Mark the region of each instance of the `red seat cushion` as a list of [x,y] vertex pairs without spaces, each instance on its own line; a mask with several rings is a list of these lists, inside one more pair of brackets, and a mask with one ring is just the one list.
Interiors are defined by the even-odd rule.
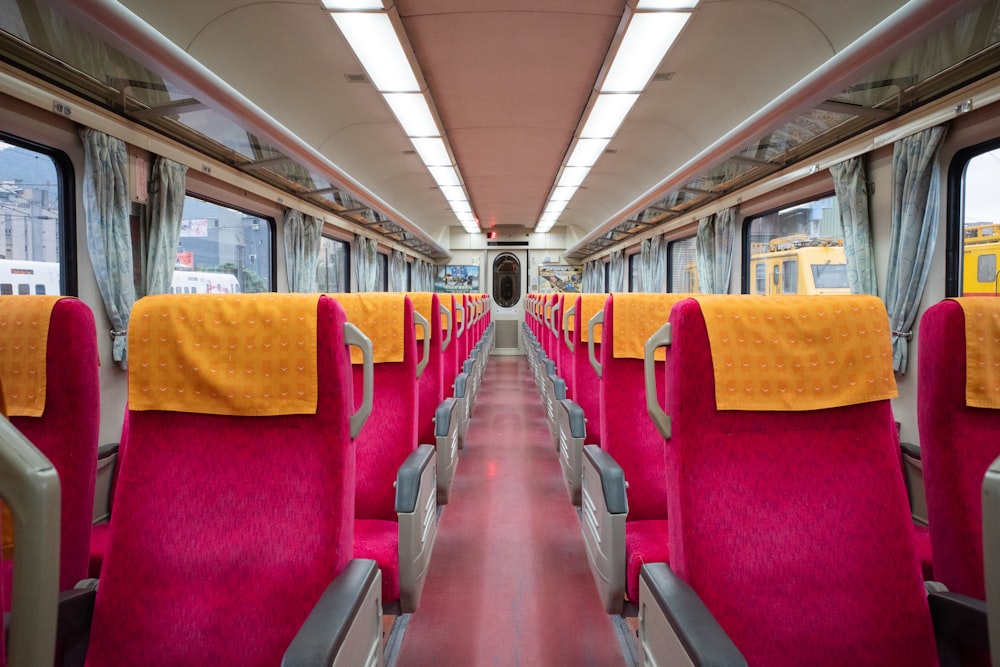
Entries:
[[376,560],[382,573],[382,591],[383,601],[390,602],[400,599],[399,559],[398,554],[398,534],[399,524],[395,521],[357,519],[355,523],[355,557]]
[[669,563],[668,532],[668,520],[641,520],[627,522],[625,540],[626,568],[626,593],[629,600],[635,602],[639,601],[639,575],[642,565],[649,563]]

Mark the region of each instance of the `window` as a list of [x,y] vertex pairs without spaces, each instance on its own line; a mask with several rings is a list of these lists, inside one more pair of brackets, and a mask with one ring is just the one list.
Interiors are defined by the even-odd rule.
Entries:
[[210,202],[187,196],[182,214],[181,231],[171,289],[176,293],[246,293],[271,291],[273,283],[273,260],[274,254],[272,220]]
[[323,236],[321,239],[320,256],[317,268],[317,288],[319,292],[328,293],[345,293],[349,291],[349,266],[350,246],[348,242]]
[[382,253],[378,253],[376,259],[376,284],[375,291],[388,292],[388,255]]
[[515,306],[519,302],[521,284],[520,263],[516,256],[510,253],[503,253],[496,257],[493,263],[493,299],[499,307],[508,308]]
[[1000,276],[997,265],[997,255],[1000,250],[1000,200],[996,186],[1000,177],[1000,139],[959,151],[953,162],[949,176],[949,215],[946,292],[948,296],[997,296],[1000,292]]
[[75,266],[69,263],[67,250],[73,243],[73,227],[66,223],[72,219],[69,208],[74,197],[67,184],[72,183],[68,159],[62,154],[32,143],[0,134],[0,230],[0,294],[9,295],[45,294],[54,295],[76,293]]
[[695,293],[699,292],[696,262],[696,237],[693,236],[670,242],[668,249],[668,259],[669,263],[668,274],[669,279],[668,292],[677,293]]
[[405,283],[407,291],[413,291],[413,262],[406,262],[406,283]]
[[744,292],[755,294],[817,294],[850,293],[838,205],[835,196],[830,195],[749,219],[745,227],[744,260]]
[[629,266],[628,283],[628,292],[636,292],[643,291],[640,289],[641,281],[641,253],[635,253],[628,257]]

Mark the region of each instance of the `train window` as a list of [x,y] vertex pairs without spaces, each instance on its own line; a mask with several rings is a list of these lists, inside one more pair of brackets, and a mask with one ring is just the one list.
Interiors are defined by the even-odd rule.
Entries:
[[66,237],[72,230],[66,225],[71,216],[67,212],[72,193],[67,192],[68,159],[62,154],[16,138],[0,134],[0,228],[2,235],[0,244],[0,294],[10,295],[45,294],[70,294],[75,292],[75,272],[66,260],[66,248],[72,241]]
[[947,293],[951,296],[996,296],[1000,291],[1000,273],[997,266],[997,254],[1000,249],[1000,199],[996,194],[996,184],[1000,178],[1000,142],[992,141],[960,152],[953,162],[949,181],[950,193],[949,197],[951,225],[949,229],[948,276]]
[[172,286],[181,289],[181,293],[271,292],[273,281],[273,245],[272,220],[187,195],[182,215],[181,231]]
[[520,263],[516,256],[509,253],[503,253],[494,259],[493,268],[493,298],[500,307],[509,308],[517,304],[520,298],[521,275],[520,270]]
[[[843,243],[839,210],[836,198],[831,195],[752,218],[747,222],[744,264],[748,269],[745,275],[745,291],[754,294],[825,294],[850,293]],[[763,277],[771,275],[770,282]]]
[[668,247],[668,257],[669,265],[668,274],[669,280],[668,291],[675,293],[698,293],[698,283],[696,261],[696,236],[686,238],[671,242]]
[[376,259],[376,291],[388,292],[388,255],[382,253],[378,253]]
[[319,292],[334,293],[345,293],[349,291],[349,266],[350,246],[348,242],[327,237],[321,237],[320,257],[317,268],[317,288]]
[[628,257],[629,268],[628,281],[628,292],[635,292],[640,291],[639,289],[641,278],[640,279],[641,263],[641,253],[635,253]]

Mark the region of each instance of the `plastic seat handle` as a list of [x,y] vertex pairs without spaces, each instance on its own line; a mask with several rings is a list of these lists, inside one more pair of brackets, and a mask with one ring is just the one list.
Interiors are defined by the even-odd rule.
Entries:
[[644,380],[646,395],[646,404],[648,413],[662,436],[668,440],[671,436],[671,422],[670,418],[658,403],[655,376],[655,350],[661,347],[668,347],[671,343],[671,324],[666,321],[646,342],[644,348]]
[[588,322],[588,351],[590,362],[598,378],[602,378],[602,368],[595,355],[595,328],[598,324],[603,325],[604,319],[604,311],[600,309]]
[[352,323],[346,322],[344,332],[344,339],[347,346],[358,347],[363,353],[363,388],[361,406],[349,419],[351,439],[356,438],[372,412],[373,402],[374,369],[373,362],[373,347],[370,339]]
[[426,319],[420,313],[413,311],[414,326],[422,326],[424,332],[423,347],[423,354],[421,359],[418,363],[416,369],[416,377],[419,378],[425,369],[429,361],[431,332],[429,325]]
[[445,328],[447,332],[445,339],[442,343],[441,351],[443,352],[446,350],[452,339],[452,333],[451,314],[449,309],[443,304],[440,304],[441,313],[444,317],[447,323]]

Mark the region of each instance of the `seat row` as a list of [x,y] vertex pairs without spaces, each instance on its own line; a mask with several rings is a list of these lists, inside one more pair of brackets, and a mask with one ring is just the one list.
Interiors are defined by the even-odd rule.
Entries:
[[[892,339],[883,305],[871,297],[781,297],[617,294],[531,297],[524,329],[537,383],[558,389],[557,373],[565,377],[566,395],[550,418],[570,499],[581,504],[581,525],[595,582],[609,613],[638,612],[642,649],[648,664],[669,664],[683,653],[727,664],[935,664],[975,664],[988,660],[983,580],[981,502],[984,473],[999,454],[997,398],[966,406],[967,368],[1000,365],[1000,306],[987,299],[945,301],[924,313],[920,331],[920,424],[935,574],[952,592],[927,594],[901,470],[897,431],[889,400],[896,393],[891,364]],[[985,347],[994,347],[999,359],[982,358]],[[974,353],[955,343],[969,336]],[[570,305],[561,316],[560,298]],[[980,321],[981,332],[966,328]],[[993,474],[1000,485],[1000,462]]]
[[[2,297],[0,311],[0,396],[13,427],[0,460],[0,495],[11,504],[14,532],[6,531],[0,593],[16,620],[11,654],[52,655],[53,611],[26,607],[24,591],[37,591],[52,608],[60,590],[60,661],[93,664],[277,664],[323,664],[335,654],[347,665],[381,661],[381,614],[416,610],[436,535],[438,503],[446,503],[472,400],[468,390],[477,383],[493,343],[486,298],[416,293],[321,295],[270,294],[154,296],[136,302],[129,327],[129,398],[110,496],[112,520],[95,532],[97,553],[90,546],[100,410],[95,323],[88,306],[70,297]],[[24,433],[61,484],[62,518],[47,523],[43,541],[61,548],[60,558],[39,560],[18,486],[4,471],[4,462]],[[51,569],[44,586],[37,586],[41,567]],[[101,579],[80,586],[90,570]],[[48,657],[20,664],[52,664]]]

